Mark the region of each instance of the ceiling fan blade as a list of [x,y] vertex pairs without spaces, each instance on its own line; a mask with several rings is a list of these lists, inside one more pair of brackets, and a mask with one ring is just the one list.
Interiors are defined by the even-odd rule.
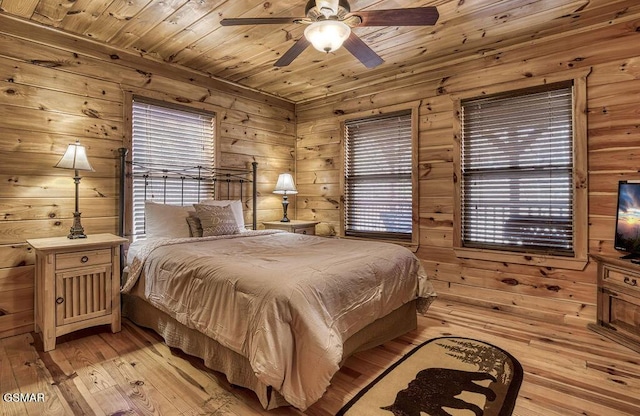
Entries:
[[363,10],[349,14],[347,18],[352,15],[360,17],[361,21],[356,27],[371,26],[424,26],[433,25],[437,22],[439,15],[436,7],[419,7],[415,8],[396,9],[378,10]]
[[223,26],[251,25],[272,24],[280,24],[299,23],[307,18],[293,17],[269,17],[267,18],[226,18],[221,20],[220,23]]
[[380,56],[367,45],[352,31],[343,45],[346,49],[360,61],[365,66],[370,69],[382,64],[384,61]]
[[288,65],[298,56],[309,46],[310,46],[310,42],[303,36],[273,64],[277,67],[283,67]]

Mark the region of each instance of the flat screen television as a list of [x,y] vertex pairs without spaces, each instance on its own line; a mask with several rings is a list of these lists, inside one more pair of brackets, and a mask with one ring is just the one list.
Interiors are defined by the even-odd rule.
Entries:
[[617,213],[614,245],[615,249],[628,253],[622,258],[636,258],[640,257],[640,182],[620,181],[618,187]]

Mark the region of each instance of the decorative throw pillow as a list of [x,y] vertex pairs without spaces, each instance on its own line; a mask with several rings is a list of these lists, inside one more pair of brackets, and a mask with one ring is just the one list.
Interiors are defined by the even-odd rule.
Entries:
[[197,216],[200,220],[203,232],[202,237],[234,234],[240,232],[233,212],[230,206],[219,206],[204,204],[194,204]]
[[186,219],[189,227],[191,237],[203,237],[203,232],[202,225],[200,219],[196,215],[196,211],[189,211],[189,215]]
[[239,200],[224,200],[206,199],[199,202],[201,204],[213,205],[220,206],[229,206],[234,214],[240,232],[245,231],[245,226],[243,208],[242,202]]

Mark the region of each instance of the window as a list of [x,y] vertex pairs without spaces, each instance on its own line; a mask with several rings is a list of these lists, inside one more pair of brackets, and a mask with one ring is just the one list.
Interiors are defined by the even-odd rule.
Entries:
[[585,231],[576,232],[579,226],[586,226],[586,191],[575,191],[576,173],[581,178],[586,170],[584,145],[576,146],[576,127],[581,133],[584,127],[576,124],[574,108],[576,100],[574,86],[570,81],[546,86],[478,98],[461,99],[460,104],[460,161],[459,208],[460,214],[458,247],[532,253],[555,256],[586,257]]
[[412,241],[414,224],[412,220],[413,198],[413,171],[412,156],[413,148],[412,115],[410,111],[385,116],[353,120],[345,122],[344,211],[344,234],[351,236]]
[[[213,197],[214,187],[212,181],[181,180],[184,174],[198,176],[199,170],[204,178],[211,175],[214,164],[214,141],[215,119],[213,114],[186,108],[178,108],[160,103],[134,98],[132,108],[132,169],[134,174],[133,183],[133,237],[144,235],[144,200],[151,199],[173,205],[188,205],[199,202],[202,198]],[[147,178],[142,176],[150,172],[140,166],[153,167],[156,172],[169,168],[165,178]]]

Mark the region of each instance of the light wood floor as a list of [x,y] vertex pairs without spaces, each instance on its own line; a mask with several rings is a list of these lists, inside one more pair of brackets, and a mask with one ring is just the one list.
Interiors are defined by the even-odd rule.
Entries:
[[[86,330],[63,337],[55,350],[43,354],[37,337],[35,343],[31,333],[0,340],[0,393],[45,393],[45,403],[20,403],[0,401],[1,415],[118,415],[141,414],[174,415],[298,415],[302,413],[290,407],[267,412],[262,409],[252,392],[228,385],[222,375],[206,370],[198,360],[166,347],[155,333],[139,328],[125,320],[122,332],[111,335],[107,327]],[[584,328],[553,325],[538,321],[510,316],[496,311],[437,300],[426,317],[419,317],[417,330],[382,346],[351,357],[333,380],[331,386],[323,398],[305,412],[309,415],[332,415],[352,396],[385,368],[419,343],[431,338],[447,335],[463,336],[488,341],[512,353],[523,365],[525,374],[514,415],[570,415],[640,415],[640,355]]]

